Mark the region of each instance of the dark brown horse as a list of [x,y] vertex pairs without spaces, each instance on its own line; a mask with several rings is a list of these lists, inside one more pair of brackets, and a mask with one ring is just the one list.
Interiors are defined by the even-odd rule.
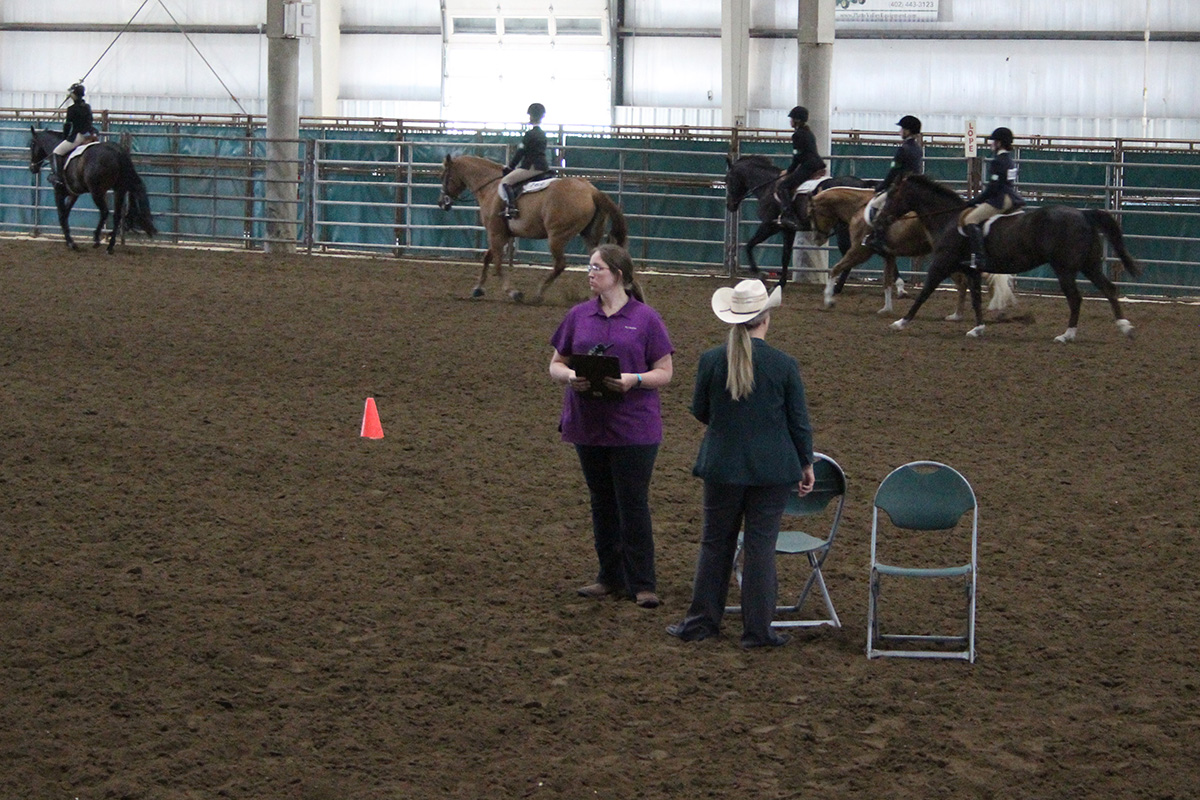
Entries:
[[[63,171],[63,181],[55,184],[55,201],[61,228],[67,245],[73,249],[78,249],[69,231],[69,215],[79,195],[90,194],[99,212],[99,222],[94,232],[94,247],[100,246],[100,238],[109,214],[106,196],[109,190],[113,190],[113,224],[106,251],[112,255],[119,230],[139,229],[152,237],[157,232],[152,220],[147,193],[127,151],[116,143],[101,142],[92,145],[69,161]],[[64,138],[59,132],[37,131],[31,127],[30,169],[33,174],[39,173],[43,163]]]
[[[851,269],[867,261],[874,252],[861,243],[871,228],[865,216],[865,209],[874,196],[874,190],[869,188],[835,187],[821,191],[811,199],[810,208],[813,232],[818,243],[823,243],[839,225],[848,226],[852,246],[831,269],[824,293],[824,308],[830,308],[835,304],[834,295]],[[895,256],[913,257],[915,269],[933,249],[933,237],[921,220],[912,212],[892,222],[886,233],[890,254],[883,257],[885,267],[883,275],[884,307],[877,313],[884,314],[893,312],[892,292],[895,287],[897,297],[904,296],[904,281],[899,275]],[[988,310],[1005,312],[1016,303],[1011,275],[987,274],[992,296]],[[953,274],[957,290],[957,308],[946,320],[953,321],[963,320],[967,297],[967,279],[960,274]]]
[[[1122,312],[1114,283],[1104,274],[1101,235],[1105,236],[1126,270],[1136,277],[1140,274],[1140,266],[1126,250],[1120,225],[1109,212],[1098,209],[1078,209],[1059,205],[1043,207],[994,220],[986,240],[988,271],[1015,275],[1049,263],[1070,306],[1068,329],[1054,340],[1063,343],[1075,340],[1082,298],[1075,279],[1079,272],[1086,276],[1110,303],[1119,331],[1131,337],[1133,328]],[[979,271],[967,266],[970,250],[967,238],[958,231],[961,216],[968,206],[954,190],[925,176],[912,173],[892,186],[880,219],[886,224],[914,211],[934,233],[935,242],[926,281],[906,315],[891,326],[896,329],[905,329],[937,286],[952,273],[961,272],[968,278],[976,324],[966,335],[976,337],[983,332]]]
[[[727,170],[725,178],[727,211],[735,213],[745,198],[751,195],[756,196],[760,225],[744,246],[750,271],[757,272],[758,267],[753,250],[760,244],[776,234],[782,234],[781,274],[780,282],[785,284],[791,263],[792,251],[797,230],[779,224],[781,209],[774,190],[782,177],[782,172],[769,157],[761,155],[748,155],[731,162],[727,158]],[[808,209],[809,195],[800,195],[792,199],[793,208],[802,230],[811,230]],[[829,187],[845,186],[866,187],[873,183],[853,176],[840,176],[827,179],[820,184],[820,192]],[[848,229],[844,224],[835,229],[839,251],[845,255],[852,245]],[[839,290],[849,273],[840,278]]]
[[602,242],[606,225],[610,225],[609,241],[622,246],[627,244],[627,226],[621,210],[610,198],[585,179],[572,177],[557,179],[544,190],[522,195],[518,198],[519,218],[509,220],[499,216],[504,204],[496,190],[504,171],[502,165],[483,158],[465,155],[454,157],[448,155],[444,162],[439,206],[447,211],[464,190],[470,190],[479,205],[481,221],[487,233],[488,246],[479,280],[472,292],[472,297],[482,297],[489,264],[495,263],[505,294],[518,303],[524,298],[521,292],[510,288],[509,275],[503,270],[503,258],[506,249],[515,238],[546,239],[554,262],[553,270],[539,287],[535,300],[540,301],[545,291],[566,267],[565,248],[575,235],[582,235],[590,251]]

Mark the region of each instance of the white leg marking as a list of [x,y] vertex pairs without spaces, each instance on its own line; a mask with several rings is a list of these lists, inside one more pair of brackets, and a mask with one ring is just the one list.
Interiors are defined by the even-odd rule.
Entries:
[[976,338],[980,337],[983,333],[986,326],[981,324],[975,327],[968,331],[966,335],[972,338]]
[[1117,327],[1122,334],[1128,337],[1133,337],[1133,325],[1126,319],[1118,319],[1116,322]]
[[890,324],[891,328],[895,330],[904,330],[908,325],[908,321],[902,318]]
[[905,282],[903,278],[898,278],[895,283],[896,297],[906,297],[905,286]]
[[892,313],[893,309],[892,291],[891,286],[885,289],[884,307],[877,312],[879,315],[888,314]]
[[1064,333],[1054,338],[1054,341],[1061,343],[1066,343],[1073,342],[1076,337],[1076,333],[1077,329],[1073,327],[1067,329]]
[[963,320],[963,315],[957,312],[957,311],[943,318],[947,321],[951,321],[955,322]]
[[827,280],[824,291],[824,308],[832,308],[835,304],[834,292],[835,288],[835,280],[831,278]]

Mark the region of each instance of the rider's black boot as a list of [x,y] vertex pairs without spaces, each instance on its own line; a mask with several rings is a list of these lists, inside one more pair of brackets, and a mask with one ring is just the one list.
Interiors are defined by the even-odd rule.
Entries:
[[519,217],[519,212],[513,197],[513,190],[509,185],[501,184],[501,196],[505,206],[500,215],[506,219],[515,219]]
[[51,160],[51,181],[54,183],[63,183],[63,171],[66,157],[53,152]]
[[873,252],[879,255],[888,255],[888,250],[886,244],[886,236],[880,229],[874,226],[863,240],[862,244]]
[[972,255],[969,267],[979,271],[985,271],[987,267],[983,230],[979,224],[967,224],[963,226],[969,242],[972,251]]

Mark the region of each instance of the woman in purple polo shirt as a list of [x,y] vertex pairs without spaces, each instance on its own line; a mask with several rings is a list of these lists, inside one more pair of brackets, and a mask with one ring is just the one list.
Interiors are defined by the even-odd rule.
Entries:
[[[577,590],[581,596],[599,598],[618,593],[633,598],[641,608],[657,608],[654,550],[648,491],[662,433],[659,389],[671,382],[673,349],[664,323],[656,311],[644,303],[642,292],[635,280],[633,263],[625,248],[604,243],[591,254],[588,279],[593,298],[571,308],[550,341],[555,350],[548,369],[553,380],[566,386],[560,425],[563,440],[575,445],[590,495],[595,549],[600,563],[596,581]],[[588,380],[571,368],[571,356],[588,354],[615,356],[619,359],[620,376],[603,378],[611,397],[596,397]]]

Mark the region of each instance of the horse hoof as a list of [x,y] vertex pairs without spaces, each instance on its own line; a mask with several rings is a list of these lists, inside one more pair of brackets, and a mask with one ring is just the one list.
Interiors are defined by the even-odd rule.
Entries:
[[953,313],[945,317],[945,321],[957,322],[962,320],[963,316],[957,313]]
[[478,299],[483,297],[485,293],[483,289],[479,287],[475,287],[470,294],[471,299]]
[[966,335],[971,338],[979,338],[983,333],[986,326],[984,325],[980,325],[975,327],[968,331]]
[[894,309],[889,306],[885,306],[878,311],[877,314],[882,316],[883,315],[889,315],[893,313]]
[[889,327],[895,330],[904,330],[908,324],[907,320],[903,319],[895,321]]
[[1116,324],[1120,332],[1127,337],[1133,338],[1133,326],[1127,319],[1121,319],[1116,322]]
[[517,290],[512,290],[509,294],[511,300],[516,303],[523,303],[524,299],[523,291]]

